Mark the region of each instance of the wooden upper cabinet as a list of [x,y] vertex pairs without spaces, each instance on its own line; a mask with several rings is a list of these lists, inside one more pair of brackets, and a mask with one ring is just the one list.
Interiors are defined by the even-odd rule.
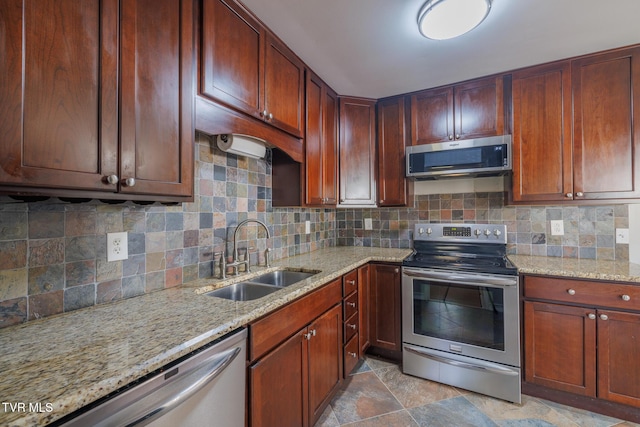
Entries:
[[573,192],[572,163],[571,82],[570,60],[557,63],[518,71],[513,74],[513,162],[512,195],[515,202],[539,201],[564,201],[567,193]]
[[[166,194],[181,196],[193,196],[193,128],[193,89],[192,85],[193,55],[193,11],[191,2],[175,0],[130,0],[121,3],[120,31],[121,35],[121,84],[120,93],[121,193]],[[135,185],[129,184],[131,178],[135,179]]]
[[352,98],[342,97],[340,101],[340,127],[339,154],[340,171],[339,175],[340,187],[339,204],[343,206],[376,206],[376,189],[375,166],[376,158],[375,145],[376,141],[375,110],[375,100],[360,98]]
[[303,137],[304,80],[304,65],[289,49],[274,36],[245,8],[232,0],[203,0],[201,11],[201,29],[202,33],[200,81],[199,93],[268,123],[297,137]]
[[405,121],[405,97],[399,97],[380,101],[377,106],[378,118],[378,206],[406,206],[408,202],[408,183],[405,175],[405,148],[407,135]]
[[193,196],[193,128],[192,111],[193,15],[191,3],[174,0],[118,2],[114,0],[77,2],[69,0],[5,1],[0,6],[1,26],[5,28],[0,72],[7,77],[1,82],[0,132],[3,136],[3,154],[0,160],[0,185],[9,186],[9,191],[29,187],[24,192],[71,197],[97,197],[131,199],[187,200]]
[[640,197],[640,48],[636,47],[601,54],[591,55],[572,61],[572,74],[574,117],[574,191],[576,199],[611,199]]
[[110,175],[118,176],[117,62],[118,58],[118,1],[30,0],[13,0],[0,2],[0,26],[3,36],[0,42],[0,100],[0,133],[2,140],[2,154],[0,158],[0,184],[6,185],[115,192],[118,186],[109,184],[103,179]]
[[337,202],[337,124],[338,100],[336,94],[321,80],[311,72],[307,72],[306,95],[306,118],[305,135],[306,155],[305,159],[306,193],[306,205],[330,205],[335,206]]
[[418,92],[411,96],[411,111],[412,145],[446,142],[457,139],[465,139],[501,135],[505,133],[504,84],[503,76],[473,80],[462,84]]

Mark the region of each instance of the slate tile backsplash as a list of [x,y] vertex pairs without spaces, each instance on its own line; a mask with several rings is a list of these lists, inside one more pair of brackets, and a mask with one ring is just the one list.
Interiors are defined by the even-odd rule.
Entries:
[[[24,203],[0,196],[0,327],[135,296],[218,274],[214,265],[223,249],[231,255],[233,234],[236,224],[247,218],[256,218],[269,225],[273,260],[336,245],[388,247],[409,247],[414,224],[418,222],[470,222],[507,224],[509,253],[604,259],[628,260],[628,245],[615,245],[615,228],[629,227],[628,206],[504,206],[503,193],[475,193],[416,196],[414,206],[405,208],[358,209],[325,209],[273,208],[271,204],[271,171],[266,162],[222,153],[206,135],[196,134],[195,202],[176,206],[123,204],[113,205],[96,201],[75,204],[53,199],[44,202]],[[253,262],[264,262],[265,238],[261,228],[250,224],[239,233],[239,249],[248,250]],[[106,232],[128,232],[129,259],[122,261],[106,262]],[[551,219],[563,219],[565,236],[552,236],[548,226]],[[364,218],[372,218],[373,230],[364,230]],[[311,221],[311,234],[304,234],[306,220]]]

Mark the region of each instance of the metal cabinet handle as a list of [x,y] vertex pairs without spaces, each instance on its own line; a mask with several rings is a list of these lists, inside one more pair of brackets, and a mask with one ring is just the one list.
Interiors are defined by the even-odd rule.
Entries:
[[460,134],[457,134],[455,135],[456,139],[460,139]]
[[394,273],[399,273],[399,268],[395,268],[394,271]]
[[316,336],[316,330],[314,329],[312,330],[310,330],[310,332],[312,336]]
[[267,120],[272,120],[273,118],[273,114],[271,113],[269,113],[267,117],[269,119]]
[[573,198],[573,194],[570,192],[565,194],[566,198]]
[[604,321],[608,320],[608,316],[605,314],[601,314],[600,317],[600,319]]
[[453,140],[453,135],[449,134],[448,137],[449,140]]
[[357,325],[353,324],[347,324],[348,327],[353,329],[354,331],[357,327]]
[[347,352],[348,355],[354,358],[357,358],[357,354],[353,352]]
[[136,186],[135,185],[136,181],[135,178],[129,177],[124,180],[124,185],[130,187]]
[[265,110],[262,111],[258,114],[262,117],[266,117],[267,115],[267,111]]
[[108,184],[114,185],[118,183],[119,181],[119,180],[118,176],[114,174],[115,175],[110,175],[106,177],[106,180]]
[[576,294],[576,291],[573,289],[568,289],[567,292],[569,295],[573,295],[572,296]]
[[584,193],[582,192],[577,192],[576,195],[578,197],[583,197],[584,195]]
[[356,282],[355,280],[347,280],[347,283],[353,286],[357,283]]
[[596,319],[596,315],[593,313],[589,313],[588,316],[588,318],[592,320]]
[[356,303],[351,302],[347,302],[346,304],[351,307],[355,308],[356,307]]
[[631,299],[632,298],[628,295],[625,294],[621,296],[621,299],[625,301],[630,301]]
[[312,335],[311,333],[306,333],[304,334],[303,335],[304,339],[309,340],[311,339]]

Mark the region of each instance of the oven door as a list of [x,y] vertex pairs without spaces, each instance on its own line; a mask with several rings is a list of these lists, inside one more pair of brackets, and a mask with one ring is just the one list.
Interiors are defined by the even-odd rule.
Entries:
[[403,267],[402,289],[403,315],[403,341],[406,343],[483,360],[519,367],[520,361],[519,294],[517,276],[497,275],[407,267]]

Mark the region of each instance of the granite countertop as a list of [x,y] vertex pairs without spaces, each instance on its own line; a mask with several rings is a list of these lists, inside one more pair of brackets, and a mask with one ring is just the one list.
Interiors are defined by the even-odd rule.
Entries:
[[[321,272],[310,278],[254,301],[238,302],[205,296],[203,292],[246,279],[248,276],[221,281],[212,278],[189,283],[183,286],[152,293],[106,305],[96,306],[11,327],[0,329],[0,373],[0,401],[8,403],[41,404],[42,412],[10,411],[3,404],[0,408],[0,425],[17,426],[44,425],[62,417],[88,404],[222,336],[256,319],[370,261],[399,262],[410,254],[411,250],[355,247],[333,247],[273,262],[274,266],[261,272],[284,268],[316,270]],[[253,275],[261,273],[256,269]]]
[[618,261],[614,261],[552,257],[517,255],[509,255],[509,259],[517,266],[519,273],[569,277],[574,278],[593,279],[611,281],[615,281],[640,283],[640,264]]

